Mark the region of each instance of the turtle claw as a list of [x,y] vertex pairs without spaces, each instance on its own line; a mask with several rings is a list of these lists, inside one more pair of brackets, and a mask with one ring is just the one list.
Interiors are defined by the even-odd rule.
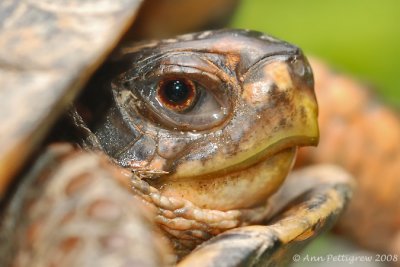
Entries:
[[223,266],[227,267],[242,266],[284,266],[292,262],[293,255],[300,252],[310,241],[321,233],[330,229],[338,218],[351,198],[354,183],[352,178],[342,170],[336,167],[326,165],[312,167],[293,173],[282,187],[271,200],[271,204],[278,204],[275,209],[275,215],[269,220],[268,225],[249,226],[236,228],[223,233],[201,245],[178,264],[179,267],[194,266]]

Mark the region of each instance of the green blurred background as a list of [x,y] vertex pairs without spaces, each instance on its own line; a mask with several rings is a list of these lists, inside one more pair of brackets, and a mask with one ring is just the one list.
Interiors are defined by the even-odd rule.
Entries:
[[330,1],[312,0],[306,1],[284,0],[242,0],[239,8],[232,23],[232,27],[253,29],[269,33],[277,37],[298,45],[308,54],[317,56],[323,59],[336,69],[351,74],[372,87],[383,100],[399,109],[400,105],[400,22],[400,1],[394,0],[342,0]]

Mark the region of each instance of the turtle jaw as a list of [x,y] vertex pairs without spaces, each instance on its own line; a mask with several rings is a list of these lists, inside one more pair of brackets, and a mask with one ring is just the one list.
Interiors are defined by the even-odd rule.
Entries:
[[[163,179],[158,181],[156,187],[159,188],[163,195],[168,196],[182,198],[190,201],[201,208],[208,209],[225,211],[239,209],[250,208],[265,203],[265,200],[278,189],[292,168],[296,156],[297,146],[285,148],[266,158],[259,160],[249,167],[240,169],[224,174],[218,173],[204,177],[191,177],[190,179],[178,180]],[[256,155],[251,159],[248,160],[255,161],[261,155]]]
[[231,167],[214,172],[196,176],[191,176],[174,178],[174,175],[166,175],[156,180],[150,181],[152,185],[159,189],[162,194],[166,196],[182,198],[190,201],[199,207],[206,209],[226,211],[240,209],[245,209],[255,207],[265,202],[281,185],[292,168],[294,164],[297,152],[299,146],[316,145],[318,141],[318,135],[314,136],[293,136],[283,137],[274,143],[269,145],[263,150],[249,157],[244,159],[239,163]]

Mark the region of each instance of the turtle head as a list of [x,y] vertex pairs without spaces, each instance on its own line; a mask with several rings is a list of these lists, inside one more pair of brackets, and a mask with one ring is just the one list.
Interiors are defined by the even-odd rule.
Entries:
[[261,33],[242,30],[223,30],[191,34],[156,42],[141,43],[123,48],[118,63],[124,66],[110,83],[114,104],[108,112],[104,123],[94,131],[106,152],[124,166],[138,170],[151,170],[162,174],[153,176],[148,182],[159,189],[164,195],[182,197],[203,208],[222,210],[229,210],[253,207],[265,201],[281,184],[293,165],[297,147],[318,144],[317,105],[313,89],[313,78],[310,66],[299,48]]

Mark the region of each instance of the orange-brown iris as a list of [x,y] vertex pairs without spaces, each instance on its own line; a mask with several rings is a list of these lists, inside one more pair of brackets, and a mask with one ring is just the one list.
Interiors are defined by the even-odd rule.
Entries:
[[180,79],[173,79],[161,80],[159,83],[157,93],[157,97],[161,104],[170,109],[174,111],[181,112],[187,110],[192,107],[196,98],[196,87],[193,81],[186,79],[178,78]]

